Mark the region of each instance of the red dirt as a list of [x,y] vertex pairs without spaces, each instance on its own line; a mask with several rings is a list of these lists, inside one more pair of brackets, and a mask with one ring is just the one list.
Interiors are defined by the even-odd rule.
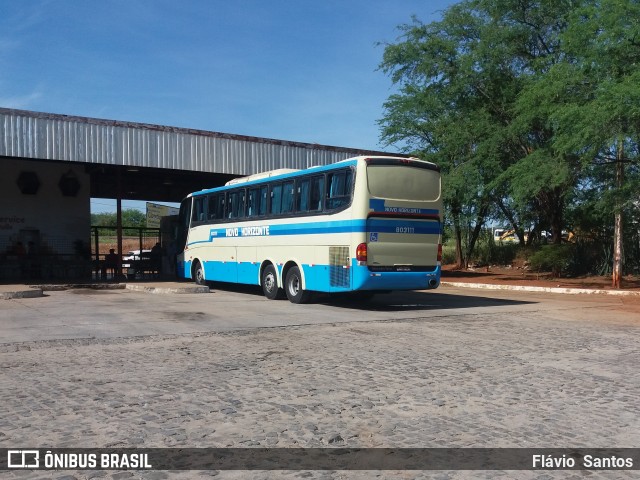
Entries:
[[[442,280],[452,282],[481,283],[490,283],[494,284],[551,287],[600,289],[607,290],[611,289],[611,276],[588,276],[572,278],[554,278],[550,273],[538,273],[529,271],[522,268],[495,267],[460,270],[451,265],[444,265],[442,273]],[[640,291],[640,277],[624,276],[621,287],[626,290]]]

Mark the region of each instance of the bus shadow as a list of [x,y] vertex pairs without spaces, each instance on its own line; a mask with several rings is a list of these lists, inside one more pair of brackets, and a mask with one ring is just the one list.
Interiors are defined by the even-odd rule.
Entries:
[[264,295],[261,286],[252,285],[231,283],[221,282],[207,282],[207,284],[213,291],[217,290],[222,292],[237,293],[246,294],[258,297],[264,297]]
[[[335,294],[315,293],[309,303],[354,310],[387,312],[408,311],[454,309],[525,305],[539,303],[535,301],[516,300],[470,295],[460,295],[445,293],[438,291],[398,291],[396,292],[375,294],[372,298],[365,298],[365,294],[358,292]],[[216,282],[210,282],[209,285],[212,289],[224,292],[245,294],[254,297],[264,298],[261,286]],[[288,302],[284,298],[280,301]]]
[[330,306],[348,309],[367,311],[393,312],[402,311],[437,310],[473,308],[526,305],[538,303],[534,301],[514,300],[499,298],[471,296],[434,292],[425,292],[410,291],[406,292],[395,292],[387,294],[378,294],[369,300],[359,297],[357,292],[345,295],[333,296],[324,296],[315,302]]

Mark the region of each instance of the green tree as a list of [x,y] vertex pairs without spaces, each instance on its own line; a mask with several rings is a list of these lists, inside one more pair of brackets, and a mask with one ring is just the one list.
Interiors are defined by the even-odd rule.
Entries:
[[[142,212],[136,209],[122,209],[122,227],[131,227],[142,228],[146,227],[146,215]],[[116,213],[105,213],[91,214],[91,224],[94,226],[102,226],[115,227],[117,223]]]
[[[638,140],[640,136],[640,49],[640,3],[635,0],[585,0],[575,7],[568,18],[568,26],[562,34],[564,56],[531,83],[522,99],[526,100],[523,109],[536,110],[538,115],[547,117],[546,127],[554,131],[553,147],[564,154],[579,157],[585,167],[610,165],[614,173],[612,182],[603,190],[604,197],[613,199],[608,204],[614,220],[612,283],[614,287],[620,288],[622,272],[624,211],[633,209],[638,197],[637,183],[626,179],[626,171],[637,172]],[[593,188],[599,188],[597,180],[591,183]],[[595,170],[586,168],[590,173]]]
[[[543,112],[526,104],[521,97],[531,82],[540,77],[565,56],[562,41],[562,33],[566,30],[569,16],[579,1],[573,0],[477,0],[474,7],[490,19],[483,38],[484,48],[493,55],[499,55],[502,63],[518,81],[513,83],[515,88],[505,91],[509,97],[505,107],[509,114],[505,117],[508,140],[503,145],[509,155],[495,184],[503,194],[494,199],[516,231],[520,232],[522,244],[524,227],[534,226],[534,230],[551,229],[553,243],[560,243],[564,224],[564,213],[569,195],[579,179],[579,169],[576,157],[553,147],[554,132],[546,123]],[[511,210],[501,206],[503,202],[511,205]]]
[[439,164],[443,173],[444,199],[456,243],[456,258],[459,266],[465,266],[474,248],[482,227],[490,212],[492,193],[491,181],[500,171],[501,149],[505,110],[502,100],[512,78],[509,73],[482,55],[481,37],[486,21],[475,13],[470,2],[464,2],[445,10],[442,21],[424,24],[415,19],[412,24],[401,26],[402,39],[399,43],[386,46],[381,67],[399,87],[400,93],[391,96],[385,104],[385,117],[379,122],[382,128],[382,139],[388,144],[403,142],[406,150]]
[[[386,46],[381,67],[399,87],[399,93],[391,96],[385,104],[385,114],[380,122],[383,140],[389,144],[402,142],[406,149],[438,163],[443,171],[447,212],[452,218],[459,266],[467,261],[485,219],[493,212],[499,212],[510,221],[523,243],[525,228],[536,219],[538,229],[550,224],[556,242],[560,242],[567,193],[577,181],[575,159],[553,148],[553,132],[538,117],[525,115],[515,109],[517,99],[530,80],[548,69],[562,56],[559,38],[573,3],[568,1],[486,0],[471,0],[451,6],[443,14],[442,20],[425,25],[414,19],[413,24],[401,26],[401,42]],[[465,221],[469,232],[466,252],[461,248]]]

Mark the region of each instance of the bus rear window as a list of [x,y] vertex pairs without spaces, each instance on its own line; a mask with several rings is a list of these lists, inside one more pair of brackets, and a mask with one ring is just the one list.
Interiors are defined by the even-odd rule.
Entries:
[[367,165],[367,177],[369,192],[374,197],[389,199],[421,201],[436,201],[440,195],[440,173],[430,169],[414,167],[407,165]]

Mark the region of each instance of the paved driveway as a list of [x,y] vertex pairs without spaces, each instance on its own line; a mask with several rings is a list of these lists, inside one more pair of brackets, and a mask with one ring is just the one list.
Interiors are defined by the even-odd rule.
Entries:
[[[444,288],[437,291],[386,295],[365,307],[349,301],[300,305],[266,300],[252,290],[215,290],[211,294],[157,295],[126,291],[51,291],[48,297],[5,301],[0,305],[0,409],[0,447],[329,447],[632,447],[640,445],[640,318],[637,299],[482,292]],[[203,474],[229,478],[373,478],[515,478],[511,472],[290,472],[183,472],[170,477],[199,478]],[[168,472],[68,472],[57,472],[70,478],[169,478]],[[518,472],[517,478],[567,478],[564,473]],[[633,478],[634,472],[593,472],[588,478]],[[45,472],[22,472],[21,478],[46,478]]]
[[94,339],[223,331],[238,329],[355,322],[388,321],[423,318],[429,320],[442,317],[451,318],[461,315],[491,316],[495,314],[519,321],[527,321],[529,314],[543,314],[550,319],[567,320],[626,321],[635,313],[640,318],[640,298],[628,298],[622,299],[587,295],[573,296],[508,292],[496,292],[443,287],[436,291],[420,292],[403,292],[377,296],[372,302],[364,303],[347,299],[320,298],[316,304],[294,305],[287,301],[268,301],[254,288],[226,288],[216,285],[209,294],[154,294],[124,290],[103,290],[81,289],[45,292],[45,297],[0,301],[0,344],[35,341],[85,338]]

